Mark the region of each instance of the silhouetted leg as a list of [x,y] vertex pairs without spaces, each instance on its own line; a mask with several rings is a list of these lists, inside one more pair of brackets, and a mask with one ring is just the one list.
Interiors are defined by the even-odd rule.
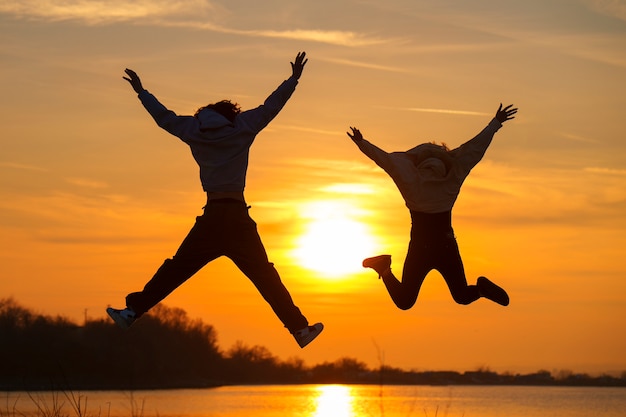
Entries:
[[273,264],[269,262],[266,251],[258,233],[256,223],[249,217],[246,207],[241,208],[246,211],[240,212],[236,220],[237,224],[235,228],[237,232],[236,239],[230,243],[226,254],[252,282],[286,328],[292,333],[308,326],[308,322],[299,309],[294,303],[291,296],[281,280]]
[[218,257],[219,253],[216,247],[215,230],[215,222],[206,215],[197,217],[195,224],[179,248],[174,257],[165,261],[141,292],[130,293],[126,298],[127,307],[133,310],[139,317],[163,299],[212,260]]
[[468,285],[466,278],[462,261],[456,240],[452,235],[447,238],[444,243],[440,246],[440,250],[437,255],[436,269],[440,272],[445,280],[453,298],[458,304],[467,305],[477,300],[480,296],[477,285]]
[[396,306],[403,310],[408,310],[415,304],[422,284],[428,272],[432,269],[429,265],[427,252],[421,242],[416,242],[412,239],[409,246],[403,269],[402,277],[402,281],[398,280],[390,270],[381,277],[386,287],[388,292]]

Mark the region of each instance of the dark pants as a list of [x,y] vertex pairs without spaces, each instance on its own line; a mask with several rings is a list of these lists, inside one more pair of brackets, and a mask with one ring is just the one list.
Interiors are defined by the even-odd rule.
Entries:
[[411,211],[412,224],[410,241],[408,251],[403,270],[402,281],[398,281],[393,274],[384,274],[382,278],[392,299],[399,309],[407,310],[414,305],[425,277],[433,269],[439,271],[444,278],[454,300],[460,304],[469,304],[477,300],[480,296],[477,285],[467,285],[463,264],[451,224],[451,212],[438,213],[432,214]]
[[292,333],[308,326],[308,321],[294,304],[288,291],[283,284],[273,264],[268,261],[268,257],[257,230],[257,224],[250,218],[246,204],[237,200],[224,199],[211,201],[205,208],[203,215],[196,218],[196,222],[172,259],[167,259],[141,292],[131,293],[126,298],[127,307],[140,316],[158,303],[208,263],[221,256],[228,256],[242,272],[250,279],[284,325]]

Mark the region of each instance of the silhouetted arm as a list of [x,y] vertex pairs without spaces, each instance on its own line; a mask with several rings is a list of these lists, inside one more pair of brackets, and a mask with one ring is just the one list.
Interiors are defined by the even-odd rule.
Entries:
[[238,122],[248,125],[254,132],[259,132],[275,118],[290,98],[294,91],[298,83],[304,67],[308,60],[305,57],[306,53],[302,52],[297,54],[295,62],[290,62],[292,69],[292,74],[288,79],[283,81],[275,91],[267,97],[263,104],[253,109],[242,112],[237,118]]
[[122,77],[129,82],[133,89],[137,94],[143,105],[153,118],[159,127],[180,138],[185,137],[188,132],[193,130],[196,126],[197,120],[190,116],[178,116],[172,111],[168,109],[163,105],[151,94],[147,90],[143,88],[140,78],[132,69],[124,69],[128,77]]
[[347,132],[347,134],[363,153],[380,167],[388,172],[392,169],[393,165],[391,154],[387,152],[365,139],[359,129],[354,127],[349,127],[353,133]]
[[467,175],[470,171],[483,157],[495,134],[502,126],[503,122],[513,119],[518,110],[517,108],[512,108],[513,105],[509,105],[503,108],[501,103],[495,116],[487,126],[479,134],[456,149],[452,151],[455,155],[458,163],[457,166],[462,170],[463,175]]

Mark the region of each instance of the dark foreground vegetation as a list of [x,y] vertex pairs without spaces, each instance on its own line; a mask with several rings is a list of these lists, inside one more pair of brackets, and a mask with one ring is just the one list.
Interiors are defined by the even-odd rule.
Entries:
[[280,360],[262,346],[248,346],[240,342],[224,352],[218,345],[216,332],[213,327],[198,320],[191,320],[183,310],[158,306],[133,326],[132,330],[122,331],[112,321],[103,319],[87,320],[82,326],[62,317],[52,317],[35,314],[9,298],[0,301],[0,390],[23,390],[112,389],[126,390],[141,389],[206,387],[222,385],[255,384],[346,383],[354,384],[485,385],[537,385],[626,386],[626,371],[618,378],[607,375],[596,377],[560,370],[556,376],[545,370],[529,375],[498,374],[485,369],[471,372],[440,371],[424,372],[407,371],[382,365],[376,369],[371,369],[356,359],[346,358],[307,367],[301,359]]

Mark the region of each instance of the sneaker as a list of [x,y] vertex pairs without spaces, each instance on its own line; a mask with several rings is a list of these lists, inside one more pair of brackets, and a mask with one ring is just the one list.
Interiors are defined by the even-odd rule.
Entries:
[[488,279],[484,277],[479,277],[477,280],[477,284],[480,294],[484,297],[501,305],[506,306],[509,304],[509,297],[505,290],[500,287],[492,282]]
[[365,259],[362,264],[364,268],[371,268],[375,270],[379,275],[379,279],[385,273],[390,270],[391,262],[391,255],[381,255]]
[[110,307],[105,310],[108,314],[114,321],[117,325],[123,329],[127,329],[133,324],[136,319],[136,315],[135,312],[128,308],[122,310],[116,309]]
[[322,323],[318,323],[296,331],[293,335],[296,341],[301,348],[303,348],[311,342],[320,334],[324,327]]

